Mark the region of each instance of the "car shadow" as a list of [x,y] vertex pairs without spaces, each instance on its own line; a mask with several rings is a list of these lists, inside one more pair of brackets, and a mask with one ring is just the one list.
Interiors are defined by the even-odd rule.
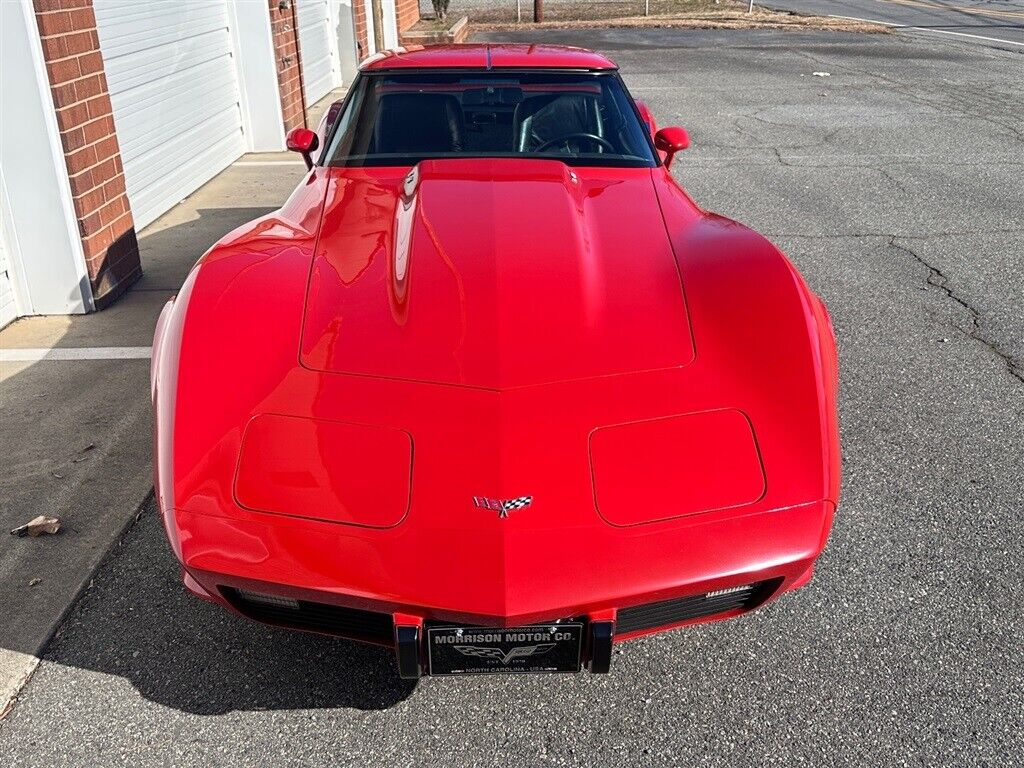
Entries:
[[108,556],[93,581],[43,654],[44,661],[124,677],[148,700],[189,713],[211,715],[234,711],[343,708],[383,710],[405,699],[414,689],[416,683],[399,679],[391,650],[323,636],[268,627],[242,618],[187,594],[181,583],[178,566],[166,542],[158,512],[150,498],[136,524]]
[[[134,478],[150,459],[148,417],[125,423],[123,414],[149,411],[144,362],[131,376],[111,364],[104,368],[103,391],[121,392],[123,412],[109,423],[96,421],[83,398],[82,423],[90,424],[90,462],[44,457],[26,441],[23,473],[0,479],[0,514],[12,527],[37,513],[58,514],[65,524],[60,539],[46,543],[18,539],[21,554],[15,558],[7,541],[0,604],[7,612],[0,620],[0,649],[40,657],[47,662],[128,679],[144,699],[181,711],[207,715],[243,710],[348,708],[378,711],[406,699],[416,685],[399,679],[392,651],[318,635],[268,627],[236,616],[187,594],[151,498],[136,523],[109,553],[40,654],[39,647],[64,610],[76,584],[87,579],[92,557],[79,552],[69,557],[65,547],[104,548],[132,511],[111,489]],[[202,253],[224,233],[276,209],[258,203],[284,197],[301,178],[299,171],[275,176],[243,167],[216,189],[198,192],[192,205],[175,208],[138,235],[144,275],[104,312],[70,320],[59,340],[59,346],[96,346],[98,337],[137,347],[149,343],[158,313],[167,297],[176,291]],[[19,442],[18,431],[49,429],[41,438],[55,445],[61,440],[57,428],[44,418],[46,405],[31,400],[32,413],[14,420],[10,409],[27,407],[24,399],[9,399],[0,410],[11,422],[2,435]],[[31,391],[47,389],[54,398],[73,396],[55,385],[43,363],[35,363],[5,379],[5,391],[14,392],[29,382]],[[244,196],[250,187],[253,206],[205,206],[203,194],[212,201],[218,194]],[[16,489],[51,489],[42,493],[13,495]],[[61,378],[64,387],[80,386],[75,379]],[[73,430],[65,439],[82,442]]]

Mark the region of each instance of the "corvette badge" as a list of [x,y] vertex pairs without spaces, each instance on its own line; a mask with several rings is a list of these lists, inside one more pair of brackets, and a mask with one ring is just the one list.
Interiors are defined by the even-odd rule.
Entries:
[[554,642],[534,645],[513,647],[507,652],[498,647],[488,646],[454,646],[455,650],[466,656],[496,661],[503,665],[508,665],[511,661],[539,656],[547,653],[557,646]]
[[498,512],[499,518],[503,519],[508,517],[510,512],[517,510],[524,509],[532,505],[533,496],[523,496],[512,499],[504,500],[500,500],[476,496],[472,498],[476,508],[487,509]]

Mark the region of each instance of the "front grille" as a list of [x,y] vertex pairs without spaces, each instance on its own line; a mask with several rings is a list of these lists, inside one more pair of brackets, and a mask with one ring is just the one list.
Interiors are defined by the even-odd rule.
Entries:
[[748,610],[764,602],[777,588],[782,579],[775,579],[754,583],[738,588],[707,593],[631,607],[618,610],[615,628],[616,635],[659,627],[740,609]]
[[249,593],[231,588],[223,587],[222,592],[231,605],[242,614],[252,619],[271,624],[341,636],[366,641],[391,645],[394,641],[394,628],[392,616],[388,614],[302,600],[294,601],[294,606],[287,605],[285,601],[272,601],[249,597]]

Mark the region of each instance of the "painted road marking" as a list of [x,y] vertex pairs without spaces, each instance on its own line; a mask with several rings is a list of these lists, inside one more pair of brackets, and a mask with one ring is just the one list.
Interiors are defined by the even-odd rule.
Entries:
[[[911,30],[966,37],[981,40],[1019,46],[1024,46],[1024,42],[1018,42],[1002,38],[997,38],[967,33],[942,30],[926,27],[916,26],[865,18],[831,14],[827,14],[827,17],[876,24],[896,29]],[[884,2],[891,0],[880,0]]]
[[926,8],[930,10],[948,11],[983,16],[1024,19],[1024,12],[969,7],[929,2],[925,0],[881,0],[879,1],[909,6]]
[[908,29],[934,33],[958,36],[1018,46],[1024,46],[1024,42],[1018,42],[1001,38],[997,38],[945,30],[941,30],[925,27],[904,27]]
[[81,348],[30,348],[0,349],[0,362],[34,362],[46,360],[72,360],[79,361],[102,360],[135,359],[150,359],[152,355],[152,347],[83,347]]
[[256,167],[261,166],[305,166],[304,162],[289,160],[274,160],[270,161],[237,161],[234,166]]

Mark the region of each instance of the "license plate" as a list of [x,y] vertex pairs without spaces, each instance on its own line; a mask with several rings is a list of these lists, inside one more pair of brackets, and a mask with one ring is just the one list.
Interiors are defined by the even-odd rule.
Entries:
[[504,629],[460,627],[431,628],[427,630],[429,672],[433,675],[491,673],[543,673],[578,672],[581,667],[581,651],[583,628],[582,624],[553,624]]

